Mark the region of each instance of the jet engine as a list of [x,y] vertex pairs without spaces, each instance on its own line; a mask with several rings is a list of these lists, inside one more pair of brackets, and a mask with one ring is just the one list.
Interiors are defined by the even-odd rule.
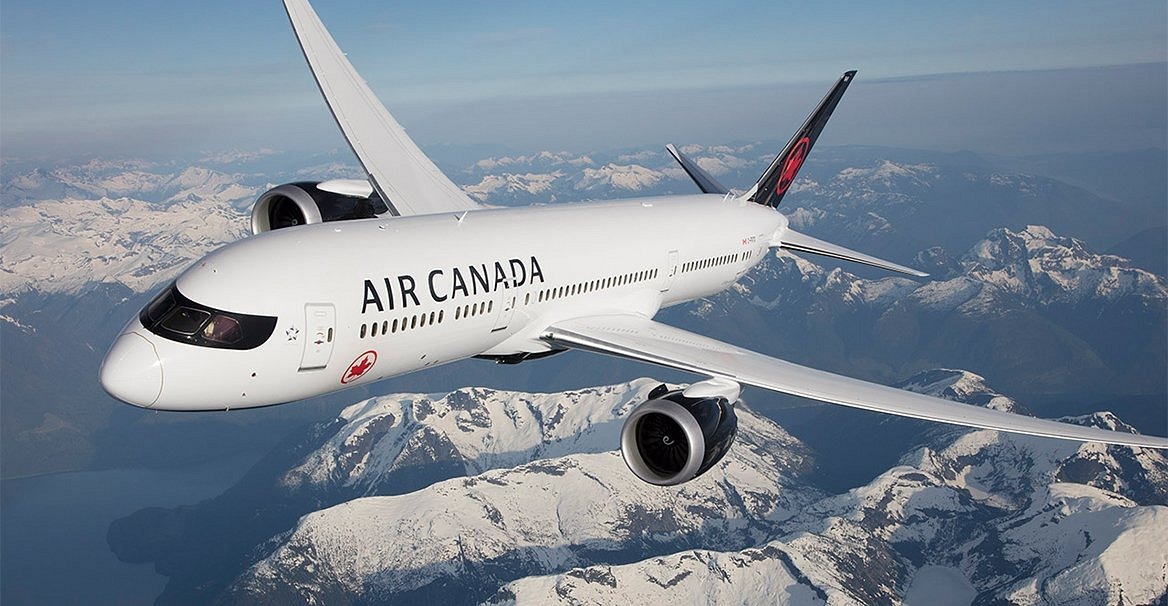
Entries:
[[[650,392],[648,400],[636,408],[625,421],[621,434],[621,448],[623,459],[634,474],[648,483],[665,486],[681,484],[697,477],[715,465],[728,451],[737,433],[737,421],[732,404],[738,399],[739,386],[728,381],[713,379],[682,390],[671,390],[662,384]],[[721,389],[707,389],[712,383]]]
[[388,208],[366,180],[338,180],[320,182],[299,182],[280,185],[269,190],[259,197],[253,208],[252,217],[252,230],[254,234],[306,224],[369,218],[388,212]]

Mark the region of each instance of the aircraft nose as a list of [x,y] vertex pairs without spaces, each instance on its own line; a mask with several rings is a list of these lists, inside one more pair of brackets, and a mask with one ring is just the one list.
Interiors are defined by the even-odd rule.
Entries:
[[161,362],[152,343],[142,336],[129,331],[118,338],[107,354],[100,370],[100,381],[104,389],[115,398],[136,406],[148,408],[156,403],[161,393],[163,382],[163,374]]

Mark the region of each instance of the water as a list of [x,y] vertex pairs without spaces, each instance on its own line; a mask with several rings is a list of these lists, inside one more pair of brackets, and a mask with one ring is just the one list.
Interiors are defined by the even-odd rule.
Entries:
[[905,606],[969,606],[977,596],[977,592],[963,573],[955,568],[940,566],[924,566],[914,574],[904,599]]
[[130,565],[118,561],[106,545],[106,532],[111,521],[150,506],[170,507],[194,503],[217,495],[236,482],[258,458],[258,454],[216,460],[196,467],[170,470],[121,469],[68,473],[5,481],[0,486],[0,601],[7,606],[30,604],[150,604],[162,591],[167,579],[155,573],[151,564]]

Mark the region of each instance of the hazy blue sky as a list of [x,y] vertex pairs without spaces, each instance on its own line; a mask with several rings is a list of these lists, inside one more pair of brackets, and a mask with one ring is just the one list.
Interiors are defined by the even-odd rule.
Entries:
[[[318,0],[313,4],[342,47],[391,110],[422,144],[463,142],[574,149],[680,141],[784,137],[841,71],[855,67],[861,74],[830,134],[833,142],[981,149],[1022,126],[1039,132],[1110,120],[1099,132],[1053,132],[1050,140],[1027,134],[1018,139],[1040,151],[1068,147],[1164,145],[1168,14],[1164,0],[925,2],[896,3],[735,1],[727,2],[474,2],[443,9],[443,3]],[[280,2],[204,0],[195,2],[4,0],[0,13],[0,153],[9,156],[98,153],[140,155],[264,148],[332,148],[342,145],[304,64]],[[1076,69],[1136,64],[1135,71]],[[992,73],[1043,69],[1034,75]]]

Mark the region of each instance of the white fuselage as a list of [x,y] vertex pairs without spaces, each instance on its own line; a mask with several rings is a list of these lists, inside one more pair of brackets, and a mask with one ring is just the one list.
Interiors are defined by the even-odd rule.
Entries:
[[[219,310],[277,318],[274,334],[256,348],[241,350],[203,347],[161,337],[133,319],[103,365],[103,385],[138,385],[115,395],[137,405],[158,409],[203,410],[262,406],[298,400],[477,355],[502,356],[550,351],[540,334],[559,320],[613,313],[652,316],[661,308],[724,290],[766,255],[769,243],[786,228],[786,217],[770,208],[716,195],[695,195],[556,206],[490,209],[471,212],[323,223],[270,232],[227,245],[195,263],[176,280],[177,291],[190,300]],[[152,347],[156,365],[143,342]]]

